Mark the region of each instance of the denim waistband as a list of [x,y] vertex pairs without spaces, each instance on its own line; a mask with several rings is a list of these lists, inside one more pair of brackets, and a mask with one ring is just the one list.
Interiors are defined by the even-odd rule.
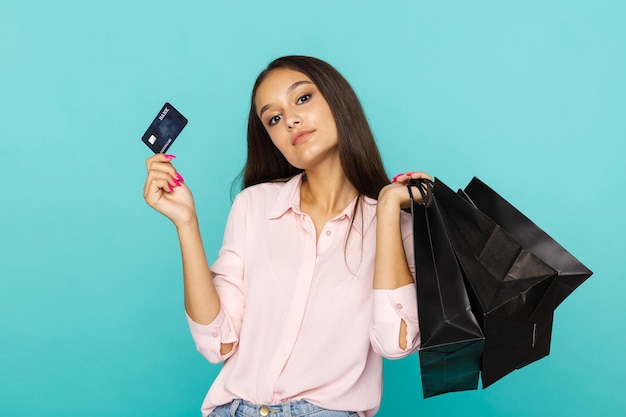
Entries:
[[240,399],[236,399],[230,403],[216,408],[209,416],[225,416],[224,411],[228,416],[243,417],[302,417],[313,414],[316,417],[347,417],[356,416],[357,414],[352,412],[328,410],[313,404],[305,400],[291,401],[279,404],[269,405],[251,403]]

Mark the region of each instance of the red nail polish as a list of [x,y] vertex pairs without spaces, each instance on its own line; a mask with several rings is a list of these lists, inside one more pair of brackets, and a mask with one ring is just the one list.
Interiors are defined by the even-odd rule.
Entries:
[[166,154],[165,157],[169,159],[173,159],[177,157],[176,156],[172,154]]
[[179,182],[177,179],[173,179],[173,183],[174,182],[176,186],[181,186],[180,180]]
[[168,184],[168,189],[169,187],[170,192],[174,192],[174,190],[172,186]]
[[177,172],[176,175],[179,181],[184,182],[184,179],[181,174]]

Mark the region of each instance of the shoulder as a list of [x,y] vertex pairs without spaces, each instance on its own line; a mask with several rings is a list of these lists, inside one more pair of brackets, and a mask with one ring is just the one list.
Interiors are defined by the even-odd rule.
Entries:
[[300,174],[294,177],[285,181],[275,181],[262,183],[247,187],[238,194],[235,199],[233,204],[233,208],[242,207],[246,207],[270,213],[284,210],[290,206],[294,196],[299,192]]
[[283,181],[282,179],[277,181],[261,183],[254,185],[248,187],[242,190],[236,197],[236,199],[248,199],[253,198],[270,199],[274,199],[283,192],[286,188],[289,188],[289,184],[291,180]]

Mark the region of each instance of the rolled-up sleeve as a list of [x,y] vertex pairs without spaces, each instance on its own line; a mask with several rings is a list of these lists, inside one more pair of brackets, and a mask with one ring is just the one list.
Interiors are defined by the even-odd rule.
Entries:
[[[237,336],[232,334],[232,328],[221,309],[218,315],[212,323],[204,325],[194,322],[187,314],[187,319],[191,334],[199,353],[212,363],[219,363],[225,360],[233,354],[236,350]],[[232,343],[226,341],[231,339],[234,346],[226,355],[221,355],[220,351],[222,343]]]
[[[418,349],[420,344],[420,336],[417,309],[416,293],[415,284],[409,284],[393,290],[375,289],[373,297],[373,317],[370,337],[374,350],[381,355],[390,359],[396,359],[404,357]],[[400,325],[403,320],[407,326],[406,349],[401,349],[399,342]]]
[[[383,289],[375,289],[373,297],[373,316],[370,337],[374,350],[386,358],[395,359],[405,357],[419,349],[420,343],[420,335],[418,318],[416,284],[409,284],[393,290]],[[413,239],[413,230],[411,218],[408,213],[402,212],[401,219],[402,239],[408,268],[415,279],[415,265]],[[402,321],[407,324],[406,350],[399,347],[399,334]]]
[[[200,324],[195,322],[187,315],[188,324],[197,349],[210,363],[219,363],[233,355],[237,348],[244,313],[243,264],[243,255],[246,230],[245,211],[245,202],[241,195],[235,199],[226,225],[223,243],[216,261],[211,267],[215,287],[220,299],[221,308],[216,318],[210,324]],[[220,353],[221,345],[233,343],[233,347],[225,356]]]

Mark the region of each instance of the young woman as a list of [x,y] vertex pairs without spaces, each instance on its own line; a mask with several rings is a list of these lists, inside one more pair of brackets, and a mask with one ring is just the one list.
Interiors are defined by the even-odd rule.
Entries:
[[260,74],[254,86],[248,124],[248,158],[243,173],[243,190],[233,202],[217,261],[209,268],[203,247],[192,195],[172,164],[173,155],[155,155],[147,160],[148,173],[143,195],[149,205],[172,220],[177,229],[182,251],[185,307],[191,332],[200,353],[213,363],[225,362],[202,404],[202,416],[373,416],[379,408],[382,389],[382,356],[400,359],[419,347],[419,332],[413,274],[411,220],[401,209],[410,203],[406,185],[409,178],[429,177],[423,173],[400,174],[389,184],[374,140],[359,101],[346,80],[331,65],[311,57],[293,56],[276,59]]

